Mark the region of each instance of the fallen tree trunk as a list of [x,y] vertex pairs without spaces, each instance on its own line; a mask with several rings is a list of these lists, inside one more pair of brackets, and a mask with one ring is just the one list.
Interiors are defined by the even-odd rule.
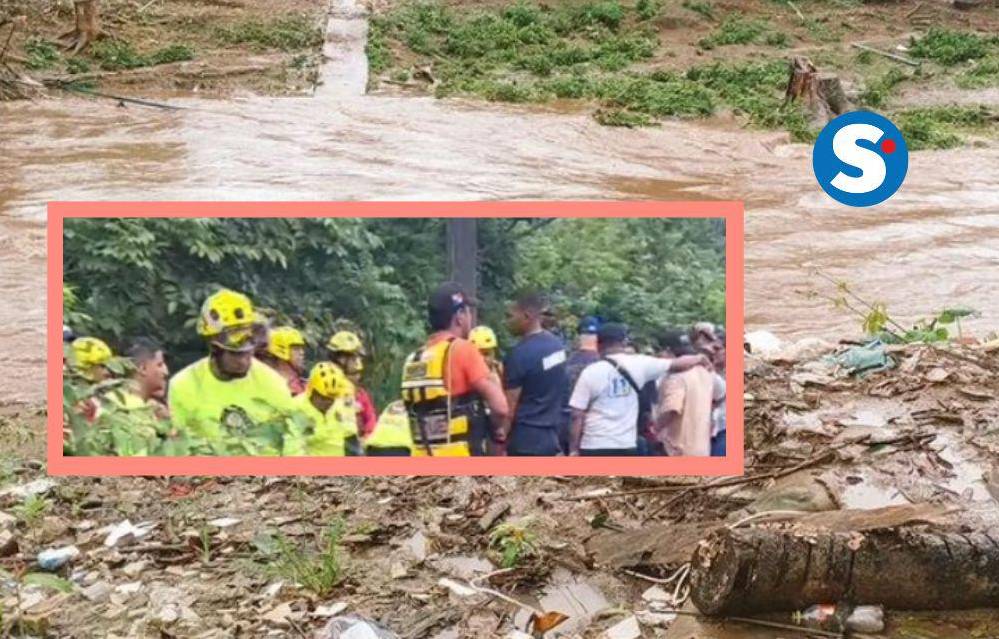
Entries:
[[693,555],[690,581],[692,602],[705,614],[726,615],[801,610],[818,603],[880,604],[890,609],[917,610],[961,609],[999,607],[999,535],[994,533],[950,534],[889,530],[864,533],[826,532],[807,534],[790,530],[749,529],[721,530],[708,537]]

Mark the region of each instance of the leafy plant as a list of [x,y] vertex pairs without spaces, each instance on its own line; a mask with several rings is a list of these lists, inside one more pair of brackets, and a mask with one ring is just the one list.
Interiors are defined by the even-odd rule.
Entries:
[[971,60],[984,57],[990,49],[999,44],[999,36],[982,36],[974,33],[954,31],[939,27],[933,27],[922,37],[912,39],[910,51],[913,56],[930,59],[945,65],[950,66]]
[[531,529],[532,523],[530,519],[526,519],[519,522],[507,522],[498,526],[490,533],[489,546],[499,551],[500,555],[500,565],[504,568],[511,568],[516,566],[525,558],[539,556],[539,551],[536,545],[536,535]]
[[739,14],[731,14],[726,16],[715,32],[699,41],[698,45],[705,49],[709,49],[719,46],[742,44],[748,44],[758,41],[767,30],[766,24],[760,20],[747,18]]
[[295,544],[283,536],[275,536],[273,550],[274,555],[270,560],[269,570],[278,576],[293,581],[320,596],[328,595],[342,580],[343,569],[340,542],[344,534],[345,526],[343,520],[336,520],[321,533],[317,549],[312,550]]
[[29,528],[33,528],[49,510],[51,506],[51,502],[43,496],[39,495],[28,495],[21,504],[17,505],[12,509],[16,517]]
[[26,65],[29,69],[38,70],[46,70],[55,67],[61,58],[59,51],[55,44],[46,40],[38,38],[30,38],[25,42],[24,49],[27,58]]
[[291,13],[265,21],[251,19],[216,29],[216,35],[225,44],[247,44],[259,49],[275,49],[290,52],[315,47],[323,42],[323,32],[319,25],[307,15]]

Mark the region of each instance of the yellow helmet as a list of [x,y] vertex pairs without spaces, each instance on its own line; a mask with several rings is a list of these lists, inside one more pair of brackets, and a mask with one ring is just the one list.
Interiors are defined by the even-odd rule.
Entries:
[[344,397],[352,397],[355,393],[355,389],[340,367],[330,362],[320,362],[314,366],[310,374],[307,389],[308,393],[316,393],[328,399],[336,399]]
[[111,349],[105,342],[97,338],[91,337],[81,337],[73,341],[71,345],[73,356],[73,363],[77,369],[83,370],[91,368],[95,366],[102,366],[108,363],[113,356]]
[[304,347],[306,344],[302,335],[297,329],[287,326],[275,328],[270,331],[267,352],[278,359],[288,362],[292,357],[292,347],[299,346]]
[[203,337],[215,337],[230,329],[251,326],[257,317],[250,300],[246,295],[227,289],[222,289],[206,299],[202,306],[200,316],[197,323],[197,332]]
[[327,344],[327,349],[334,352],[355,353],[360,355],[364,355],[364,348],[361,340],[355,332],[343,330],[334,334],[329,340]]
[[498,342],[494,331],[489,326],[481,325],[472,329],[469,334],[469,340],[480,350],[494,349],[498,347]]

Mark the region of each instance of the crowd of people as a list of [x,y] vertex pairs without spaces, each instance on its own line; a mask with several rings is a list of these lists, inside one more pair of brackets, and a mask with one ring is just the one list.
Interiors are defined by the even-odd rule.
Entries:
[[[638,353],[625,325],[591,316],[580,319],[572,348],[551,327],[552,310],[544,294],[524,293],[507,306],[506,328],[517,340],[502,356],[496,332],[475,322],[476,301],[454,282],[445,283],[434,289],[427,302],[428,336],[404,361],[398,399],[378,411],[363,382],[366,347],[357,332],[341,330],[326,341],[324,358],[306,371],[307,344],[301,332],[292,326],[271,326],[245,294],[223,288],[204,301],[196,326],[208,354],[171,376],[162,347],[149,338],[136,339],[124,353],[131,363],[127,380],[78,404],[74,409],[93,424],[105,410],[142,411],[167,425],[160,437],[190,436],[208,442],[243,432],[255,424],[286,416],[280,446],[269,454],[296,456],[506,456],[723,456],[725,452],[725,333],[707,322],[685,329],[663,329],[654,348]],[[66,371],[98,386],[115,378],[114,353],[104,341],[94,337],[77,337],[66,327]]]

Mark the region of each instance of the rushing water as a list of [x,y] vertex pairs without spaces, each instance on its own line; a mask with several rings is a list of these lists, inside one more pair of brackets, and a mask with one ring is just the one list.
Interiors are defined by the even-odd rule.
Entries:
[[767,328],[785,337],[855,333],[856,319],[805,293],[816,286],[830,294],[833,287],[810,275],[812,267],[823,270],[907,319],[959,304],[980,310],[983,316],[966,324],[974,332],[999,326],[999,147],[913,153],[906,185],[889,202],[868,210],[847,209],[832,202],[819,189],[811,175],[809,147],[786,143],[783,134],[742,131],[731,125],[668,122],[659,127],[633,130],[600,126],[584,113],[519,109],[406,96],[363,95],[365,20],[346,0],[331,12],[326,81],[313,97],[218,101],[174,100],[180,111],[118,105],[108,100],[70,98],[0,105],[0,364],[0,398],[40,399],[44,388],[44,203],[53,200],[336,200],[348,199],[445,200],[514,199],[738,199],[746,201],[746,328]]

